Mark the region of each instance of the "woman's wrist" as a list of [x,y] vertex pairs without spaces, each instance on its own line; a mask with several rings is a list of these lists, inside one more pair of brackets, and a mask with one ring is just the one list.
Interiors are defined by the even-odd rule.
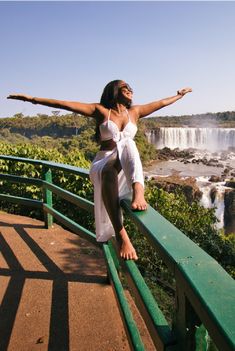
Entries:
[[179,90],[177,92],[177,96],[182,97],[183,97],[184,94]]
[[36,97],[32,97],[31,102],[33,104],[37,104]]

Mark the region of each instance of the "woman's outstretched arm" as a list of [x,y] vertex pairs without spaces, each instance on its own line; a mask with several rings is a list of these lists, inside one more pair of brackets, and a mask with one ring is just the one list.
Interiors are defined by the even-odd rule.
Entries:
[[98,103],[83,103],[79,102],[67,101],[52,99],[37,97],[33,97],[29,95],[21,94],[12,94],[7,97],[7,99],[12,99],[24,101],[34,103],[32,104],[37,104],[44,105],[50,107],[56,108],[63,109],[91,117],[94,116]]
[[133,107],[136,109],[136,110],[138,118],[141,118],[147,116],[156,111],[162,108],[174,103],[178,100],[180,99],[186,94],[193,91],[192,90],[191,88],[183,88],[185,89],[178,90],[176,95],[171,97],[169,97],[143,105],[137,105]]

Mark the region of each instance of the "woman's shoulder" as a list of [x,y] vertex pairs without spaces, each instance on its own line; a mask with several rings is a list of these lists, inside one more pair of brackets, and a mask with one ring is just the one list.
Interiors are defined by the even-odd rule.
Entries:
[[130,115],[131,113],[132,118],[137,122],[139,118],[138,105],[133,105],[128,109],[129,113]]
[[103,119],[105,119],[109,112],[109,110],[99,103],[97,103],[96,106],[95,116],[94,117],[99,121],[103,121]]

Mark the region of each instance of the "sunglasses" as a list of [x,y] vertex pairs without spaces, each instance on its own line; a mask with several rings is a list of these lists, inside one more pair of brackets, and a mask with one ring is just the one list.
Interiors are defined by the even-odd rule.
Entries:
[[124,85],[119,88],[120,90],[125,89],[129,90],[128,91],[133,93],[133,89],[127,84]]

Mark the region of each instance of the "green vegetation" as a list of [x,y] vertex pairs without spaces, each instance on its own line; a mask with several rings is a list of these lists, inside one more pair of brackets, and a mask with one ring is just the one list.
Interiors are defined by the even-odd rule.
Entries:
[[0,140],[15,144],[29,143],[40,147],[57,149],[61,154],[65,155],[74,151],[82,150],[86,158],[90,160],[93,158],[98,149],[98,146],[95,142],[93,137],[95,124],[92,118],[86,118],[76,114],[68,114],[60,116],[57,113],[52,116],[44,115],[40,115],[33,117],[25,117],[16,115],[11,118],[0,119]]
[[[44,115],[40,115],[33,117],[25,117],[21,114],[18,114],[11,118],[4,118],[0,119],[0,141],[6,141],[12,144],[17,144],[28,143],[42,147],[47,149],[52,148],[57,149],[61,154],[66,155],[72,152],[82,151],[86,159],[92,161],[99,147],[94,138],[95,130],[95,123],[93,119],[74,114],[59,115],[55,110],[53,116]],[[148,142],[144,132],[144,128],[141,122],[136,137],[136,141],[143,164],[147,164],[156,157],[156,151],[154,146]]]
[[160,127],[186,127],[184,126],[193,127],[218,127],[231,128],[235,128],[235,111],[229,111],[225,112],[211,113],[193,115],[175,116],[158,117],[146,118],[144,120],[144,124],[146,129],[152,129]]
[[[41,115],[34,117],[24,117],[21,113],[11,118],[0,119],[0,154],[10,155],[20,157],[45,160],[50,160],[89,169],[90,163],[99,147],[94,140],[94,133],[95,125],[92,119],[73,114],[69,114],[61,116],[55,111],[53,116]],[[149,204],[153,207],[213,257],[234,277],[235,234],[225,236],[222,232],[217,230],[215,226],[216,220],[214,209],[204,209],[198,202],[188,203],[182,192],[168,193],[156,187],[152,181],[147,181],[146,186],[146,198]],[[173,276],[169,272],[159,257],[146,240],[138,231],[127,217],[124,222],[137,250],[139,258],[138,263],[139,268],[159,302],[168,319],[171,320],[173,308],[174,284]],[[69,174],[61,171],[53,172],[53,182],[61,187],[90,200],[93,200],[93,188],[89,180],[85,180],[78,176]],[[147,140],[143,133],[146,128],[154,128],[163,118],[153,118],[141,121],[136,139],[137,146],[140,151],[142,162],[146,164],[156,157],[156,150]],[[94,221],[90,215],[61,199],[54,195],[53,200],[54,207],[70,218],[94,232]],[[42,167],[16,162],[0,160],[0,172],[30,177],[41,178],[42,174]],[[0,181],[0,193],[8,194],[36,199],[42,199],[41,189],[32,185],[16,184]],[[13,204],[8,204],[2,201],[0,205],[0,210],[7,210],[8,212],[42,218],[42,214],[38,210],[34,210]],[[214,114],[212,120],[218,119],[220,125],[235,126],[235,112],[229,112],[222,114]],[[173,124],[174,120],[186,125],[186,120],[192,121],[192,116],[183,116],[178,118],[169,117],[169,123]],[[201,116],[201,122],[205,117]],[[168,120],[165,116],[164,122]]]
[[[206,209],[195,201],[189,204],[185,196],[182,192],[170,193],[156,187],[153,181],[148,181],[146,184],[146,189],[145,193],[148,203],[204,250],[217,260],[232,277],[235,277],[234,263],[235,257],[235,233],[225,237],[223,232],[217,230],[215,225],[217,220],[215,214],[214,209]],[[148,285],[152,291],[169,322],[172,320],[172,316],[174,303],[174,294],[175,284],[173,275],[168,270],[164,263],[142,234],[136,229],[134,224],[127,218],[126,221],[126,227],[137,250],[139,258],[137,264]]]
[[[69,113],[60,115],[60,111],[52,111],[52,115],[39,114],[33,117],[25,116],[21,113],[19,113],[10,118],[0,118],[0,140],[15,144],[29,143],[40,147],[57,149],[61,154],[65,155],[78,150],[83,152],[86,159],[91,161],[94,157],[99,148],[94,138],[95,130],[95,124],[94,120],[74,113]],[[214,113],[210,113],[198,115],[173,117],[175,116],[145,118],[140,121],[139,125],[139,129],[135,138],[143,164],[147,165],[157,157],[157,152],[154,146],[148,142],[144,131],[164,126],[176,126],[204,127],[208,126],[227,127],[235,127],[235,112]]]
[[[1,154],[34,159],[49,160],[61,163],[77,166],[86,169],[90,167],[90,162],[85,159],[83,153],[76,151],[72,151],[65,156],[55,149],[46,149],[36,145],[26,144],[13,145],[11,144],[0,142],[0,146]],[[85,180],[77,175],[61,171],[53,172],[53,183],[80,196],[85,197],[90,200],[93,200],[93,189],[89,180]],[[42,178],[43,167],[19,162],[0,160],[0,172],[3,173],[19,175],[34,178]],[[8,194],[42,200],[42,191],[36,186],[32,185],[18,184],[10,183],[6,181],[0,181],[0,193]],[[89,226],[89,229],[94,229],[93,221],[90,215],[83,211],[77,211],[76,207],[55,196],[53,199],[54,207],[71,218],[72,218],[82,225]],[[31,216],[37,218],[42,219],[42,215],[41,211],[14,204],[9,204],[2,201],[0,209],[6,210],[10,213],[14,213],[22,215]]]

